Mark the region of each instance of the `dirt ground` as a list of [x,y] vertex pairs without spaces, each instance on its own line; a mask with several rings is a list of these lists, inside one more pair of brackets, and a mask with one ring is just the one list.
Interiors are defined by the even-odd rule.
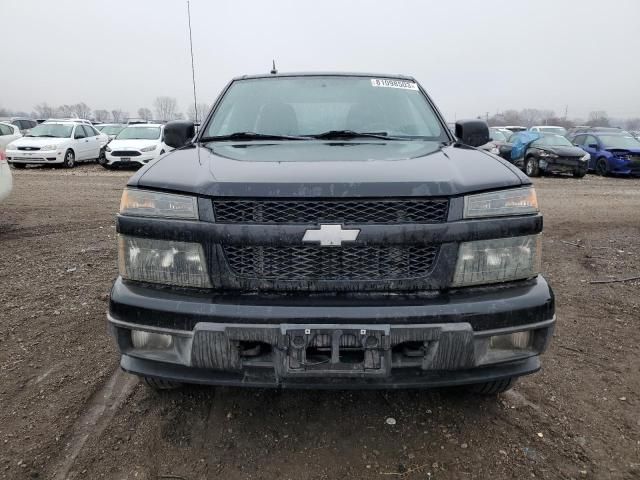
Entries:
[[640,281],[599,284],[589,282],[640,275],[640,180],[588,176],[581,180],[559,177],[539,179],[535,181],[545,218],[544,271],[556,293],[558,322],[555,337],[540,373],[523,379],[514,390],[498,397],[486,398],[448,391],[332,392],[197,388],[156,394],[119,370],[116,349],[104,326],[107,296],[116,272],[114,217],[122,189],[132,172],[107,172],[92,164],[69,170],[37,168],[14,172],[14,192],[0,207],[0,478],[5,479],[275,479],[399,478],[416,479],[606,478],[640,479]]

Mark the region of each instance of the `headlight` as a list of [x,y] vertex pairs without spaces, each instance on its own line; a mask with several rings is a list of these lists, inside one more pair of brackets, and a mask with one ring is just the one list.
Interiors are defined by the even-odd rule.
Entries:
[[6,146],[5,150],[8,151],[8,150],[15,151],[18,149],[17,146],[16,146],[11,143]]
[[112,150],[110,146],[107,146],[106,149],[107,152],[111,152]]
[[147,152],[154,151],[157,147],[157,145],[153,145],[155,146],[151,146],[140,149],[141,152]]
[[126,279],[153,283],[202,288],[211,288],[202,246],[197,243],[142,238],[119,235],[118,240],[118,246],[119,274]]
[[490,153],[497,155],[499,155],[500,151],[498,147],[496,146],[494,146],[490,149]]
[[58,147],[56,144],[49,144],[51,145],[47,145],[40,147],[40,149],[45,151],[54,150]]
[[525,188],[513,189],[466,196],[464,200],[464,218],[471,218],[529,214],[536,213],[539,211],[536,193],[534,187],[527,187]]
[[554,153],[548,152],[544,152],[544,151],[539,153],[539,156],[545,158],[554,158],[558,157],[558,155]]
[[579,159],[582,161],[589,161],[591,157],[589,153],[587,153]]
[[460,244],[458,256],[453,282],[453,286],[466,286],[502,282],[533,277],[539,273],[541,262],[541,235],[536,235],[466,242]]
[[134,189],[126,188],[123,193],[120,206],[120,214],[127,215],[187,219],[198,219],[197,201],[195,197]]

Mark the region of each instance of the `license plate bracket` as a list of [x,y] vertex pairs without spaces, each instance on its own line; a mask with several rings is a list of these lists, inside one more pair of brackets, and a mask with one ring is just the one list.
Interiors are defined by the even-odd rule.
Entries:
[[282,325],[282,331],[285,355],[284,360],[284,376],[371,377],[387,376],[390,370],[391,356],[389,326],[385,325],[368,326],[350,325],[348,327],[335,325]]

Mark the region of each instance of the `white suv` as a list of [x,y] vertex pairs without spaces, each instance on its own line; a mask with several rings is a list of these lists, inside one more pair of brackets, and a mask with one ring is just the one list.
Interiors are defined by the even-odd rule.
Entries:
[[104,148],[109,140],[107,136],[97,131],[93,126],[77,121],[47,121],[35,127],[25,136],[10,143],[6,148],[7,161],[16,168],[23,168],[30,164],[60,164],[68,168],[74,167],[77,162],[98,159],[103,156]]
[[106,162],[99,162],[107,169],[122,165],[143,165],[165,153],[173,150],[164,143],[164,125],[160,124],[133,124],[126,127],[112,140],[106,148]]

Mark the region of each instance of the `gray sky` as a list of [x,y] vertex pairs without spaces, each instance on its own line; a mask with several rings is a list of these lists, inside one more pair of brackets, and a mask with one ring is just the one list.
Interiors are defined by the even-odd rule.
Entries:
[[[589,111],[604,109],[613,117],[640,116],[640,0],[456,0],[385,0],[267,0],[191,0],[196,79],[199,99],[210,104],[232,76],[268,71],[274,57],[280,71],[366,71],[409,74],[417,77],[449,120],[513,108],[551,109],[562,115],[567,104],[570,117],[586,117]],[[175,96],[182,111],[193,101],[185,0],[0,0],[4,45],[0,78],[0,107],[31,111],[34,105],[45,101],[51,105],[85,102],[92,108],[122,109],[134,115],[139,107],[152,107],[156,95]]]

